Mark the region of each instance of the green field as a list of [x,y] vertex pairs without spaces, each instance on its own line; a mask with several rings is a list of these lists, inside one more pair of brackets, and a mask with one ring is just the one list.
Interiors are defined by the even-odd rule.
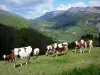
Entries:
[[[67,55],[59,55],[57,58],[52,56],[52,55],[47,56],[43,55],[40,56],[36,59],[32,57],[31,57],[30,61],[31,63],[27,65],[25,64],[22,65],[24,66],[19,66],[15,68],[12,66],[15,64],[11,63],[6,64],[4,61],[0,61],[0,75],[100,75],[100,68],[95,65],[100,65],[100,47],[95,47],[95,49],[94,47],[90,53],[89,53],[87,48],[85,52],[86,53],[81,54],[79,53],[75,53],[74,54],[73,49],[68,51]],[[25,63],[25,60],[27,59],[24,59],[23,63]],[[19,60],[18,63],[16,64],[19,64]],[[94,65],[92,66],[89,65]]]

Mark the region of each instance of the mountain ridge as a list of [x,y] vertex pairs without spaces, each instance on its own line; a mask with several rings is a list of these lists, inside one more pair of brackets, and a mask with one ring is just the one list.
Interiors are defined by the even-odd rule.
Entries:
[[[56,11],[48,12],[42,16],[38,18],[31,20],[31,26],[34,28],[39,29],[37,30],[44,34],[50,37],[53,37],[55,41],[56,40],[63,40],[70,39],[66,41],[70,42],[69,41],[69,40],[71,41],[75,40],[80,39],[82,35],[91,34],[89,33],[98,35],[98,31],[99,33],[100,31],[97,30],[100,30],[100,25],[99,27],[100,21],[100,11],[99,13],[100,7],[74,7],[72,8],[71,8],[66,11]],[[98,10],[97,14],[96,11],[96,10]],[[72,33],[76,33],[75,35]]]
[[[56,27],[57,25],[59,29],[59,25],[62,26],[66,27],[67,25],[69,28],[69,25],[73,26],[74,25],[79,21],[82,21],[80,20],[84,21],[85,24],[88,23],[89,23],[88,26],[89,24],[91,27],[92,25],[93,27],[94,22],[93,21],[98,22],[96,23],[100,22],[100,7],[73,7],[71,8],[66,11],[56,11],[48,12],[42,16],[38,18],[36,18],[36,20],[40,19],[38,20],[43,20],[51,22],[56,22],[53,27],[57,28]],[[92,24],[91,22],[91,25],[90,25],[90,23],[89,22],[89,21],[93,22]]]

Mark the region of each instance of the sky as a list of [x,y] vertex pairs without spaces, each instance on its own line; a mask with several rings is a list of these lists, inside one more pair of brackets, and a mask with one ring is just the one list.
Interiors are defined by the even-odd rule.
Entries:
[[0,9],[1,9],[14,13],[22,16],[28,19],[33,19],[39,17],[43,15],[47,12],[54,11],[61,11],[61,10],[65,11],[72,7],[80,7],[95,6],[100,6],[100,0],[0,0]]

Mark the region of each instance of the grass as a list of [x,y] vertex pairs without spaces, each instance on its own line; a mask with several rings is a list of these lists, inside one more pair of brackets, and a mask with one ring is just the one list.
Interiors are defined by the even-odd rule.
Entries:
[[[35,60],[32,56],[30,60],[31,63],[27,65],[23,64],[23,66],[19,66],[15,68],[12,66],[15,64],[11,63],[5,64],[5,62],[4,61],[0,61],[0,75],[99,75],[100,73],[100,68],[96,65],[99,65],[100,63],[100,49],[99,47],[95,47],[95,49],[94,47],[90,53],[88,51],[87,53],[88,49],[86,49],[86,51],[84,54],[76,53],[73,52],[73,49],[68,51],[68,54],[66,55],[62,55],[57,57],[57,58],[52,56],[52,55],[47,56],[43,55],[40,56],[36,59]],[[23,62],[24,63],[26,59],[24,59]],[[19,64],[19,60],[18,63],[16,64]]]
[[[83,32],[81,27],[77,26],[71,26],[73,27],[68,27],[64,29],[56,29],[44,28],[44,31],[40,31],[42,30],[40,26],[40,30],[39,28],[38,31],[45,35],[49,37],[52,37],[54,41],[55,40],[59,42],[68,41],[66,42],[72,42],[72,41],[80,39],[84,32]],[[68,39],[69,40],[67,40],[67,39]]]
[[[75,68],[72,70],[73,71],[68,73],[67,71],[63,71],[60,75],[100,75],[100,66],[99,65],[98,66],[90,65],[87,68]],[[99,66],[99,67],[98,66]]]

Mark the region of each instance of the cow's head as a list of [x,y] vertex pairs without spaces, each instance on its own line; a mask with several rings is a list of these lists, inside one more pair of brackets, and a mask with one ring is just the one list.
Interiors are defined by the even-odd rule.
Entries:
[[3,58],[6,59],[7,55],[3,55]]
[[63,45],[68,46],[68,43],[66,42],[64,42]]
[[85,41],[82,39],[80,42],[83,44]]
[[58,44],[56,43],[54,43],[54,48],[57,48]]
[[20,50],[19,48],[15,48],[14,51],[14,55],[18,55]]

